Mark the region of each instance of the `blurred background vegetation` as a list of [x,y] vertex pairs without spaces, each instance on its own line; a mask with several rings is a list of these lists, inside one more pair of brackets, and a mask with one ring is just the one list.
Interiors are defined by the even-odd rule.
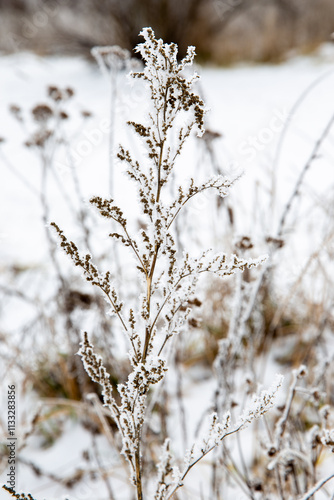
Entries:
[[178,43],[181,55],[189,44],[196,45],[199,61],[220,64],[228,64],[240,61],[277,62],[292,53],[307,53],[317,48],[322,43],[331,40],[331,35],[334,30],[334,0],[328,0],[60,0],[0,0],[0,52],[7,53],[31,49],[41,55],[60,54],[71,55],[75,54],[88,55],[92,46],[117,44],[130,50],[139,42],[138,33],[143,26],[151,26],[159,37],[168,42],[172,41]]

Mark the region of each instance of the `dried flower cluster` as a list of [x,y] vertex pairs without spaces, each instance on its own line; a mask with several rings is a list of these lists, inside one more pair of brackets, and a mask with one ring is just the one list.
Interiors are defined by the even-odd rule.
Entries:
[[34,500],[34,499],[30,493],[26,495],[27,494],[21,493],[23,494],[16,493],[14,489],[11,488],[4,485],[3,488],[5,490],[14,498],[18,499],[19,500]]
[[[74,96],[74,90],[69,87],[63,89],[53,85],[47,88],[47,94],[52,103],[38,103],[31,111],[31,115],[34,122],[37,126],[37,130],[33,132],[25,144],[29,148],[34,147],[41,149],[46,148],[50,140],[57,141],[57,128],[61,120],[67,120],[69,117],[68,113],[63,109],[64,104]],[[23,122],[23,118],[22,113],[19,107],[12,105],[10,110],[19,121]]]
[[129,51],[120,47],[116,45],[117,46],[96,46],[92,48],[91,53],[96,60],[102,72],[107,74],[116,73],[119,71],[129,71],[131,68],[131,61],[132,63],[131,55]]

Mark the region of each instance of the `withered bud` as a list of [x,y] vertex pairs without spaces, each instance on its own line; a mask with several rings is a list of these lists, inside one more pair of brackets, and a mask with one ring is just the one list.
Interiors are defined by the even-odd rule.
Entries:
[[52,85],[48,87],[48,96],[53,100],[56,102],[63,101],[61,100],[66,100],[74,96],[74,91],[72,88],[68,87],[64,89],[60,89],[59,87]]
[[271,457],[275,455],[277,451],[275,447],[273,446],[269,448],[267,454],[268,452],[268,456]]
[[254,481],[252,486],[254,491],[263,491],[263,487],[262,482],[260,479]]
[[57,86],[51,85],[50,85],[47,90],[48,92],[48,96],[56,102],[61,100],[62,98],[62,94],[60,90]]
[[188,300],[188,304],[190,305],[194,305],[195,307],[199,307],[203,304],[202,303],[198,298],[195,298],[191,300]]
[[222,137],[223,136],[220,132],[209,130],[211,129],[206,129],[204,133],[201,138],[201,140],[202,138],[205,142],[210,143],[214,140]]
[[189,326],[193,327],[194,328],[198,328],[200,326],[200,322],[196,319],[194,318],[190,318],[188,321]]
[[83,117],[84,118],[90,118],[92,115],[93,114],[89,111],[87,110],[83,110],[82,109],[81,114]]
[[268,236],[265,241],[270,244],[270,243],[274,244],[277,248],[281,248],[283,247],[285,243],[283,239],[279,238],[275,238],[275,237]]
[[42,123],[48,121],[53,115],[53,110],[48,105],[44,104],[38,104],[33,108],[31,112],[35,121],[38,122]]
[[21,122],[23,121],[22,116],[22,112],[21,108],[17,105],[15,104],[13,104],[9,106],[9,110],[14,116],[17,120]]
[[249,236],[242,236],[239,241],[237,241],[235,245],[236,247],[237,248],[241,250],[251,250],[249,249],[253,248],[253,244]]
[[68,98],[69,98],[73,97],[75,93],[73,88],[69,87],[68,86],[65,90],[66,93]]

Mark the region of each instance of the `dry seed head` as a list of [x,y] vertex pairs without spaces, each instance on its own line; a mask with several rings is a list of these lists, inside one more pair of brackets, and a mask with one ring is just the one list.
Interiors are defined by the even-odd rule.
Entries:
[[63,101],[69,99],[74,96],[74,90],[70,87],[68,87],[64,89],[62,89],[54,85],[50,85],[47,90],[48,95],[53,101],[58,102]]
[[53,110],[46,104],[39,104],[34,107],[31,112],[35,121],[40,123],[44,123],[48,121],[53,115]]
[[31,138],[27,141],[24,143],[26,147],[34,147],[43,148],[51,137],[53,136],[53,131],[48,129],[44,129],[46,130],[41,130],[33,134]]
[[23,120],[22,116],[22,112],[21,108],[17,105],[15,104],[13,104],[9,106],[9,110],[18,121],[22,122]]
[[69,117],[68,113],[62,110],[62,111],[59,112],[59,115],[60,119],[65,120],[69,118]]
[[83,110],[82,109],[81,114],[83,117],[84,118],[86,119],[92,117],[92,112],[88,110]]
[[97,62],[102,72],[107,73],[111,73],[130,69],[131,53],[126,49],[124,49],[116,45],[112,46],[96,46],[91,49],[91,53]]

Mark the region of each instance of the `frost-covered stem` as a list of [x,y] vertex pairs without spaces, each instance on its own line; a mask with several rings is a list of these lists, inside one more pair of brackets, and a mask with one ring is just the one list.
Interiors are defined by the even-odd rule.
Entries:
[[[150,329],[150,333],[152,332],[155,325],[158,320],[160,315],[167,303],[170,299],[172,296],[173,292],[184,278],[187,276],[189,276],[189,274],[185,275],[181,275],[181,276],[177,281],[174,286],[173,290],[168,294],[160,307],[153,321]],[[165,343],[167,339],[165,339],[164,345]],[[161,353],[162,349],[162,347],[160,351]]]
[[[52,222],[61,240],[61,245],[74,263],[83,270],[86,280],[99,287],[107,297],[125,332],[131,343],[129,354],[131,368],[126,381],[117,385],[120,401],[113,398],[110,378],[86,333],[79,352],[91,379],[103,387],[104,402],[109,408],[122,436],[122,452],[129,464],[132,480],[138,500],[143,500],[143,467],[141,449],[145,452],[145,441],[142,434],[147,413],[147,395],[152,385],[162,381],[168,368],[166,361],[160,355],[168,339],[181,331],[188,318],[198,276],[205,272],[215,274],[222,278],[259,264],[261,259],[245,261],[232,254],[228,262],[223,251],[210,257],[210,251],[204,251],[199,258],[192,258],[186,252],[181,260],[177,258],[177,250],[173,236],[168,230],[186,202],[195,195],[209,188],[215,188],[221,196],[226,196],[232,182],[220,176],[210,179],[200,186],[195,185],[193,178],[185,191],[182,185],[174,188],[175,199],[170,203],[163,195],[164,186],[172,179],[175,158],[180,154],[185,141],[195,126],[202,135],[204,131],[204,102],[191,90],[197,75],[187,79],[181,73],[186,66],[191,64],[195,55],[194,48],[190,47],[180,64],[177,60],[177,48],[175,44],[163,44],[162,40],[156,40],[153,31],[148,28],[142,31],[145,42],[137,47],[145,62],[144,72],[131,74],[136,78],[141,78],[149,84],[155,115],[149,114],[149,124],[128,122],[143,142],[148,154],[145,162],[134,161],[130,151],[120,146],[118,158],[126,164],[129,177],[136,184],[144,225],[135,238],[130,238],[127,229],[127,220],[118,206],[113,205],[113,199],[103,199],[97,196],[90,200],[103,217],[116,223],[121,234],[115,232],[109,235],[136,255],[137,270],[142,278],[139,300],[134,296],[135,307],[125,309],[113,284],[113,277],[110,271],[99,273],[89,254],[82,258],[74,242],[68,241],[58,226]],[[276,391],[271,394],[265,394],[234,429],[228,432],[229,413],[224,425],[217,422],[217,415],[213,414],[209,438],[203,439],[203,446],[196,456],[192,453],[188,455],[182,475],[174,468],[166,467],[171,462],[167,444],[165,450],[169,460],[163,460],[159,473],[157,500],[166,500],[172,497],[190,470],[226,437],[237,432],[254,418],[262,415]],[[165,326],[160,327],[165,339],[159,352],[160,341],[154,337],[160,328],[158,320],[165,308]],[[164,480],[171,471],[178,481],[166,484]],[[110,55],[111,50],[105,51],[100,49],[95,51],[97,55]],[[176,138],[176,146],[169,144],[170,133]],[[184,113],[191,114],[191,121],[184,120]],[[175,119],[180,112],[180,127]],[[108,68],[112,66],[110,61],[106,61]]]
[[[150,271],[149,275],[146,279],[147,285],[147,312],[149,318],[151,310],[151,305],[152,285],[154,274],[156,264],[158,256],[160,245],[156,244],[155,251]],[[143,362],[145,363],[147,356],[151,337],[153,328],[148,326],[146,328],[144,345],[142,357]]]
[[0,157],[2,160],[5,166],[18,178],[27,188],[31,192],[39,198],[40,194],[38,190],[27,180],[25,176],[23,176],[19,170],[4,154],[2,150],[2,148],[0,148]]
[[[180,481],[174,487],[170,493],[166,496],[166,500],[168,500],[173,497],[173,496],[178,489],[183,486],[183,482],[186,477],[192,468],[201,460],[213,450],[217,447],[216,443],[211,446],[211,447],[204,451],[203,451],[201,455],[195,459],[187,466],[185,470],[181,476]],[[239,426],[232,430],[226,433],[220,440],[221,441],[227,437],[236,433],[241,430],[244,426],[245,424],[243,423],[239,425]]]
[[[80,183],[75,165],[73,159],[70,143],[66,136],[64,130],[61,139],[63,141],[66,151],[69,163],[70,163],[70,170],[73,183],[78,200],[80,204],[78,211],[78,219],[82,227],[84,236],[84,240],[88,250],[91,252],[91,246],[89,242],[89,235],[90,237],[89,229],[87,225],[87,213],[83,202],[84,198],[81,188]],[[61,192],[68,203],[74,214],[75,212],[71,199],[68,197],[64,187],[62,187]],[[53,174],[57,181],[58,177],[55,171],[56,170],[52,170]],[[59,130],[61,126],[61,122],[59,120]],[[59,185],[59,179],[58,182]]]
[[[151,306],[152,284],[160,246],[159,244],[156,244],[153,258],[149,274],[146,279],[147,285],[147,310],[148,316],[150,316]],[[145,340],[142,358],[144,363],[148,353],[148,349],[152,332],[154,329],[147,327],[145,335]],[[161,187],[160,172],[162,157],[163,143],[161,149],[158,170],[158,189],[156,198],[156,202],[159,202]]]
[[[291,209],[294,199],[298,196],[301,185],[307,172],[316,158],[323,143],[330,131],[334,123],[334,114],[328,122],[323,132],[316,142],[312,152],[303,169],[298,179],[291,195],[284,209],[277,229],[276,238],[280,239],[282,236],[287,217]],[[244,324],[250,319],[258,296],[258,294],[271,266],[272,257],[279,247],[273,246],[270,252],[270,257],[264,265],[259,278],[253,290],[253,292],[248,304],[243,320]]]
[[[211,487],[211,498],[215,498],[214,497],[215,494],[217,498],[217,472],[218,458],[217,456],[213,458],[212,468]],[[217,450],[213,453],[217,455]]]
[[236,437],[240,461],[241,461],[241,465],[244,477],[244,480],[248,489],[251,500],[255,500],[255,498],[252,489],[251,483],[248,472],[243,452],[241,445],[240,439],[240,435],[238,433]]
[[[148,316],[150,315],[151,303],[152,285],[155,269],[160,248],[160,244],[157,243],[155,246],[154,254],[149,274],[146,278],[147,284],[147,310]],[[163,154],[164,146],[166,138],[162,139],[161,138],[159,159],[157,167],[157,184],[156,203],[159,203],[160,199],[162,185],[161,180],[161,171],[163,159]],[[147,327],[145,335],[145,340],[142,359],[144,363],[145,362],[147,355],[151,336],[153,329]],[[167,102],[168,88],[167,86],[165,94],[164,110],[163,115],[163,124],[162,129],[165,125],[166,119],[166,110]],[[160,131],[157,123],[157,125],[159,137],[161,137]],[[157,122],[159,117],[157,112]]]
[[161,191],[161,169],[163,157],[164,141],[161,142],[160,151],[159,162],[157,170],[157,186],[156,203],[159,203],[160,199]]
[[292,467],[292,472],[293,482],[295,490],[295,494],[298,495],[300,494],[300,489],[298,481],[296,472],[296,468],[294,464],[292,462],[291,469]]
[[208,183],[207,185],[203,185],[202,188],[188,196],[186,198],[182,203],[175,213],[168,225],[167,228],[169,230],[175,220],[178,216],[182,209],[195,195],[205,192],[205,191],[214,187]]
[[280,448],[281,440],[283,436],[288,419],[294,397],[295,395],[298,378],[305,370],[305,366],[301,366],[298,370],[293,370],[293,378],[292,382],[290,386],[286,404],[285,403],[284,411],[276,426],[276,446],[277,450]]
[[[286,426],[291,409],[293,400],[296,392],[296,387],[298,379],[306,374],[306,369],[303,365],[298,368],[300,369],[293,370],[293,377],[292,381],[290,385],[287,399],[282,416],[279,420],[276,425],[275,435],[276,439],[275,445],[276,451],[280,450],[282,438],[285,431]],[[284,492],[282,487],[278,464],[276,464],[275,467],[276,476],[277,480],[277,484],[282,500],[285,500]],[[299,487],[295,473],[293,469],[294,484],[296,489],[297,495],[299,491]]]
[[[61,141],[64,145],[70,166],[70,171],[73,183],[79,204],[78,214],[77,216],[83,230],[84,240],[88,250],[91,251],[90,247],[89,238],[90,234],[89,229],[86,223],[87,217],[87,212],[83,203],[84,198],[73,159],[72,149],[71,151],[70,141],[67,136],[60,114],[61,110],[59,101],[55,105],[56,112],[55,130],[59,130],[59,136],[58,141]],[[72,212],[75,213],[75,208],[72,202],[60,180],[56,171],[53,167],[53,162],[50,161],[51,172],[53,175],[59,187],[60,191]]]
[[115,109],[116,111],[117,89],[117,76],[116,72],[111,72],[110,76],[111,78],[111,82],[110,89],[111,93],[110,98],[110,118],[109,141],[109,194],[111,198],[113,196],[114,188],[114,167],[113,163],[114,161],[113,154],[114,148],[115,126],[116,116]]
[[294,199],[298,196],[300,187],[302,183],[307,172],[311,166],[313,162],[317,157],[319,150],[330,131],[334,123],[334,115],[332,115],[325,128],[323,132],[316,142],[314,147],[309,158],[304,167],[298,179],[294,189],[286,205],[284,210],[278,227],[277,236],[279,239],[282,235],[283,230],[286,220],[287,216],[291,209]]
[[184,451],[186,451],[188,438],[187,435],[187,426],[186,413],[183,398],[183,393],[182,388],[183,384],[181,368],[179,365],[179,354],[177,348],[175,355],[175,368],[177,380],[176,385],[177,383],[176,390],[176,395],[179,407],[181,426],[182,432],[182,436]]
[[243,299],[242,292],[242,280],[241,275],[236,275],[235,286],[233,301],[231,318],[229,322],[229,327],[227,337],[229,339],[234,339],[237,337],[239,341],[240,335],[237,336],[238,332],[238,325],[240,321],[241,311]]
[[[147,307],[148,317],[150,314],[151,305],[152,285],[156,265],[160,248],[160,244],[156,244],[155,247],[154,254],[149,274],[146,279],[147,283]],[[159,203],[160,199],[162,183],[161,182],[161,170],[163,158],[163,152],[165,140],[164,138],[161,142],[159,160],[157,168],[157,186],[156,203]],[[154,328],[147,328],[146,330],[144,348],[142,357],[144,363],[148,353],[148,349],[153,329]],[[165,100],[164,111],[164,123],[165,125],[166,102]],[[168,89],[166,89],[166,98],[167,100],[167,95]]]
[[312,82],[302,93],[298,98],[290,110],[290,111],[281,134],[280,135],[275,154],[273,161],[273,172],[277,172],[281,153],[283,144],[288,131],[289,127],[292,122],[293,117],[296,115],[297,111],[304,102],[306,98],[313,89],[320,83],[333,73],[334,69],[330,69],[330,70],[323,74]]
[[332,473],[332,474],[321,480],[313,487],[302,497],[298,500],[307,500],[309,499],[329,481],[334,478],[334,473]]
[[165,346],[168,341],[173,335],[170,333],[171,334],[167,334],[164,340],[162,345],[159,350],[158,355],[159,356],[160,356]]
[[137,446],[135,453],[135,462],[136,484],[137,500],[143,500],[142,481],[141,456],[140,458],[140,437],[138,437],[138,441]]
[[244,476],[243,475],[238,466],[233,458],[229,449],[225,445],[224,452],[230,463],[231,467],[225,463],[224,458],[222,464],[225,468],[228,473],[243,492],[246,495],[248,495],[248,489],[246,489]]
[[55,244],[51,237],[50,232],[48,227],[49,219],[49,207],[47,201],[47,175],[48,161],[46,156],[46,152],[43,150],[41,154],[42,168],[42,174],[40,195],[40,199],[43,211],[43,215],[42,216],[44,225],[46,229],[46,237],[48,242],[51,259],[56,270],[57,274],[62,286],[65,287],[65,280],[63,276],[58,262],[56,256],[55,249]]
[[92,436],[92,447],[95,454],[96,464],[97,462],[98,467],[101,472],[102,479],[104,480],[109,496],[109,500],[115,500],[115,498],[111,484],[109,479],[108,474],[103,473],[103,467],[100,459],[99,452],[94,434]]
[[[104,407],[96,393],[91,393],[87,394],[86,399],[91,402],[98,417],[101,423],[103,430],[103,431],[109,442],[112,446],[115,446],[115,440],[110,427],[106,418],[106,414],[104,412]],[[108,415],[109,417],[109,412]]]
[[276,481],[278,488],[281,499],[281,500],[285,500],[284,492],[283,490],[281,478],[280,473],[278,467],[278,466],[275,467]]
[[[54,166],[52,162],[51,167],[51,172],[59,189],[60,192],[68,206],[71,212],[74,214],[76,213],[76,209],[73,203],[71,198],[67,192],[65,188],[64,184],[60,178],[58,173]],[[65,139],[61,139],[64,140],[64,145],[66,145]],[[75,168],[71,166],[70,168]]]
[[99,287],[106,295],[109,301],[112,306],[113,310],[119,319],[126,333],[128,333],[128,329],[123,319],[114,302],[112,298],[109,293],[106,293],[102,286],[99,286]]
[[126,226],[122,226],[125,234],[127,236],[130,246],[130,247],[133,251],[141,266],[144,271],[147,279],[148,276],[148,272],[145,265],[142,260],[133,242],[133,241],[128,232]]
[[255,306],[257,297],[259,292],[261,289],[264,280],[271,265],[271,255],[269,255],[269,257],[262,267],[259,278],[258,279],[256,284],[255,285],[250,298],[246,311],[243,318],[243,324],[247,323],[247,322],[251,317],[253,310]]

